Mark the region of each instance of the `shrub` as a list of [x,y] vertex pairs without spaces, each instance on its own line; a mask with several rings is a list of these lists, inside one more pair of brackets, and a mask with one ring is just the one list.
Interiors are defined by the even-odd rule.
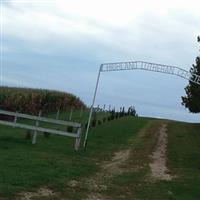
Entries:
[[115,118],[118,119],[119,117],[119,113],[117,111],[115,114]]
[[94,127],[96,126],[97,122],[96,118],[95,120],[94,118],[91,123],[91,126]]
[[73,132],[73,127],[72,126],[68,126],[67,128],[67,132]]
[[87,129],[88,123],[88,121],[85,125],[85,129]]
[[43,136],[47,138],[50,137],[50,133],[44,132],[43,134],[45,135]]
[[102,124],[102,120],[98,120],[98,125],[101,125]]
[[32,133],[29,129],[28,131],[27,129],[25,139],[30,140],[32,137]]

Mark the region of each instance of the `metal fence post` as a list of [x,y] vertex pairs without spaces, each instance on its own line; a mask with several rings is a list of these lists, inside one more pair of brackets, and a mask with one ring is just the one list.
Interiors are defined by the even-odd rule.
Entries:
[[[37,135],[37,131],[34,131],[34,132],[32,140],[32,144],[36,144]],[[37,128],[39,125],[39,121],[37,120],[35,125],[36,125]],[[41,117],[42,113],[41,109],[39,112],[39,117]]]
[[85,135],[84,144],[84,148],[86,149],[87,142],[89,130],[92,116],[93,111],[96,97],[97,92],[100,78],[101,73],[102,69],[102,66],[104,65],[100,65],[99,71],[96,84],[92,103],[90,110],[88,121]]

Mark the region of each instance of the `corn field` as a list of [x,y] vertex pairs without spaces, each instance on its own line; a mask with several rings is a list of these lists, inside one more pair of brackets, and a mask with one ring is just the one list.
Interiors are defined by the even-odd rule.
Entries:
[[0,87],[0,109],[2,109],[10,111],[15,111],[23,113],[38,114],[38,113],[40,109],[44,113],[56,112],[57,110],[64,111],[68,109],[68,108],[72,106],[77,109],[82,107],[86,108],[85,104],[79,98],[72,94],[68,93],[50,90],[49,90],[22,88]]

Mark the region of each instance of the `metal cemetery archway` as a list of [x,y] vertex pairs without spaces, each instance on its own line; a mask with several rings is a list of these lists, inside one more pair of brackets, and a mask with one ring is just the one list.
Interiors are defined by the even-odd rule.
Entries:
[[100,67],[98,75],[95,89],[94,94],[93,101],[91,107],[88,123],[86,131],[84,143],[84,147],[86,147],[87,139],[90,126],[91,119],[95,102],[97,91],[101,73],[102,72],[118,71],[125,70],[135,70],[139,69],[140,70],[144,70],[162,73],[168,74],[175,75],[190,81],[199,85],[200,85],[200,76],[196,74],[192,73],[180,68],[175,66],[171,66],[160,64],[151,63],[147,62],[139,61],[134,61],[132,62],[125,62],[109,63],[105,63],[100,65]]

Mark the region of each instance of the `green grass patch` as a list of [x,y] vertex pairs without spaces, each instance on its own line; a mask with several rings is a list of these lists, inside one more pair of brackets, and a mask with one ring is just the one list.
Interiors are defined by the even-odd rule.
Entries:
[[[51,135],[48,139],[40,133],[37,145],[31,145],[31,141],[25,139],[26,131],[19,129],[9,128],[4,126],[0,126],[0,195],[9,199],[13,199],[14,195],[21,191],[33,191],[44,186],[50,187],[59,192],[60,196],[46,197],[42,198],[56,200],[62,198],[67,198],[76,200],[80,200],[87,196],[89,191],[84,188],[79,188],[73,189],[67,186],[67,182],[71,180],[78,180],[92,176],[100,170],[99,165],[104,161],[110,160],[114,153],[122,149],[132,148],[131,157],[124,166],[127,170],[122,174],[117,175],[107,180],[108,190],[99,192],[104,195],[108,196],[112,199],[119,200],[125,199],[156,200],[200,200],[200,125],[174,122],[168,122],[168,131],[167,165],[174,179],[171,181],[156,181],[151,179],[149,164],[151,155],[155,147],[157,140],[159,127],[164,121],[144,118],[125,117],[117,120],[110,121],[102,125],[92,128],[89,134],[87,149],[76,152],[73,150],[74,140],[69,138]],[[34,197],[37,200],[41,197]]]
[[[134,153],[128,167],[131,166],[130,172],[122,174],[113,178],[108,190],[106,193],[114,199],[129,199],[152,200],[152,199],[159,200],[200,200],[200,124],[191,124],[174,122],[170,122],[168,126],[167,166],[174,177],[172,181],[156,181],[151,178],[148,163],[149,163],[148,158],[155,146],[156,139],[153,139],[153,132],[156,131],[156,123],[147,128],[143,138],[136,138],[133,144]],[[137,169],[137,166],[144,167]]]
[[116,151],[127,146],[131,138],[135,136],[141,128],[142,128],[147,124],[148,120],[141,118],[126,117],[118,120],[111,121],[100,126],[91,129],[88,140],[88,145],[86,151],[75,152],[73,149],[74,140],[66,137],[53,136],[46,138],[40,133],[36,145],[31,145],[31,141],[25,139],[26,132],[25,130],[0,126],[0,196],[6,196],[12,198],[12,196],[21,191],[31,190],[35,190],[40,187],[45,186],[51,187],[61,192],[68,180],[78,179],[92,175],[98,170],[98,162],[109,159],[113,154]]

